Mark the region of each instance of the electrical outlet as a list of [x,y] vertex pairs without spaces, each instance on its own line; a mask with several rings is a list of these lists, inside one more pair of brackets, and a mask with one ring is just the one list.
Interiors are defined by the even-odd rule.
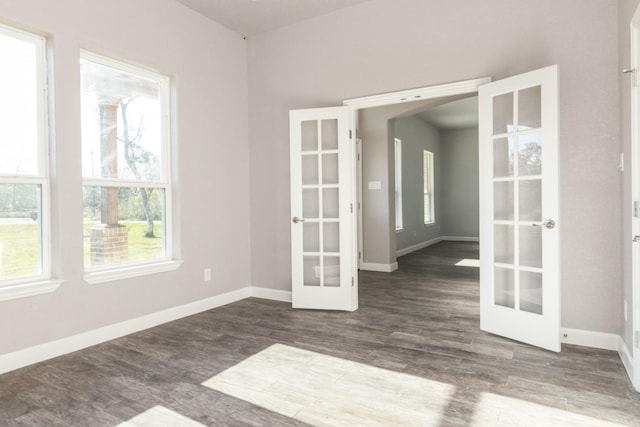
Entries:
[[211,281],[212,279],[212,272],[211,268],[205,268],[204,271],[204,281]]

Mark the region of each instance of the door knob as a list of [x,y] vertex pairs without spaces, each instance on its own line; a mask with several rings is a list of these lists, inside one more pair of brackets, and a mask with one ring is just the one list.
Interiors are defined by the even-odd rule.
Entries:
[[634,237],[632,241],[636,243],[640,243],[640,236],[638,235],[634,236]]
[[556,224],[556,222],[555,221],[551,219],[546,219],[548,220],[545,220],[541,223],[535,223],[531,225],[536,226],[543,226],[547,228],[547,229],[551,229],[555,228]]
[[292,222],[296,224],[298,223],[306,221],[303,219],[305,218],[300,218],[296,216],[297,217],[293,217],[292,221],[294,221]]

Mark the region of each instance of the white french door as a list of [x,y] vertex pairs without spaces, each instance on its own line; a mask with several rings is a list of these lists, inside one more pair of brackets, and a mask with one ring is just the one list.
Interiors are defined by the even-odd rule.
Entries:
[[355,262],[353,197],[354,159],[355,144],[351,141],[350,128],[352,110],[348,106],[290,111],[291,222],[292,254],[292,304],[294,308],[341,310],[353,311],[357,309],[357,279]]
[[554,351],[560,351],[560,280],[558,201],[558,71],[556,65],[484,85],[479,88],[480,176],[480,257],[481,329],[499,335]]

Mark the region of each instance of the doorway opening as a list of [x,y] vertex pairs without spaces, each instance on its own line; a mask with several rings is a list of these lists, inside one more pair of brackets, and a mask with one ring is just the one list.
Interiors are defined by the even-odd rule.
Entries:
[[360,270],[390,272],[398,269],[397,258],[441,241],[479,241],[478,107],[478,101],[475,92],[464,95],[450,96],[407,104],[361,109],[358,114],[358,167],[358,257]]

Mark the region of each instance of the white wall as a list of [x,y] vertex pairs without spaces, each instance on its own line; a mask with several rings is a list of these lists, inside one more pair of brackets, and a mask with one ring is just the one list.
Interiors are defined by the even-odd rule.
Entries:
[[372,0],[356,6],[249,39],[249,129],[251,189],[251,211],[261,213],[251,216],[251,268],[253,285],[285,290],[291,287],[288,130],[288,109],[340,105],[344,99],[485,76],[497,79],[557,63],[560,71],[560,176],[561,216],[558,220],[562,243],[562,327],[613,333],[619,333],[622,326],[621,302],[622,281],[620,176],[617,171],[619,146],[618,51],[617,0],[487,0],[482,2],[466,0]]
[[[55,126],[53,157],[53,250],[55,277],[65,281],[57,292],[39,296],[0,302],[0,355],[224,293],[250,284],[249,216],[248,127],[246,45],[241,37],[171,0],[56,0],[2,0],[0,4],[0,20],[36,30],[49,37],[53,62],[55,105],[52,115]],[[175,229],[179,258],[185,261],[178,271],[95,285],[83,283],[82,194],[80,140],[80,82],[78,56],[81,47],[150,67],[173,76],[175,87],[175,140],[177,152],[174,189],[176,212]],[[213,268],[213,281],[203,283],[204,267]]]
[[442,221],[442,236],[479,238],[479,171],[478,148],[478,127],[467,128],[444,130],[439,131],[442,151],[441,174],[442,193],[440,198]]

